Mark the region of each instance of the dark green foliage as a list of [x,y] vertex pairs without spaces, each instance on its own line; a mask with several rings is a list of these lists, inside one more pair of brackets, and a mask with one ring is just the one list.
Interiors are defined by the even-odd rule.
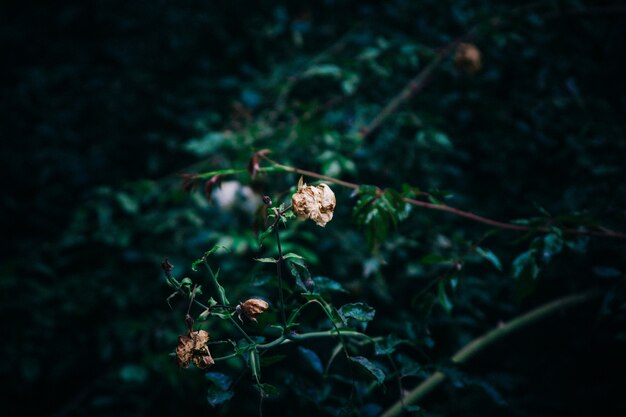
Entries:
[[[262,394],[264,415],[376,416],[435,371],[442,370],[449,379],[421,403],[406,406],[408,415],[487,416],[626,414],[624,387],[626,241],[585,235],[586,230],[626,230],[626,77],[624,8],[617,3],[566,0],[551,2],[332,1],[318,2],[110,2],[18,3],[0,6],[3,48],[0,158],[5,186],[0,206],[4,245],[0,265],[0,312],[2,316],[2,415],[106,416],[113,415],[257,415]],[[333,220],[325,228],[295,220],[289,211],[276,226],[281,235],[287,328],[280,327],[273,208],[286,208],[302,174],[307,183],[326,182],[338,198]],[[459,368],[448,359],[473,339],[544,302],[596,288],[603,297],[504,339]],[[458,70],[447,55],[420,89],[365,136],[364,129],[448,43],[472,30],[468,39],[482,51],[482,70],[472,75]],[[215,358],[238,353],[206,370],[178,368],[172,353],[189,326],[185,319],[191,297],[211,310],[192,305],[193,326],[211,333],[210,350]],[[490,232],[494,227],[449,213],[406,204],[405,197],[438,206],[449,205],[497,220],[527,226],[531,230]],[[370,338],[323,337],[291,342],[269,350],[255,348],[287,334],[364,330]],[[240,321],[233,307],[252,296],[268,300],[271,307],[257,321]],[[261,156],[357,184],[356,191],[299,173],[276,170]],[[165,257],[173,266],[168,275],[160,266]],[[241,337],[231,320],[243,328],[252,340]]]

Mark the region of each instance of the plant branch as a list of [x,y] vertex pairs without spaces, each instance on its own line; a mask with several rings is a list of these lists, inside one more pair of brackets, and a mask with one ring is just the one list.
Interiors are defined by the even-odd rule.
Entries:
[[[206,257],[202,257],[203,261],[211,276],[212,281],[216,289],[219,300],[222,306],[229,306],[229,302],[226,297],[223,289],[217,280],[217,275],[214,273],[207,260]],[[241,327],[231,315],[229,318],[230,322],[249,343],[254,343],[254,341]]]
[[[568,296],[553,301],[543,305],[492,330],[472,341],[452,356],[451,361],[456,364],[461,364],[467,361],[481,351],[503,338],[511,334],[516,332],[529,325],[546,318],[566,308],[581,304],[590,300],[600,295],[599,291],[594,291]],[[437,387],[447,378],[443,372],[437,371],[412,390],[405,396],[403,401],[405,405],[416,403]],[[403,412],[403,404],[399,400],[384,412],[380,417],[392,417],[401,415]]]
[[276,224],[274,228],[276,237],[278,256],[276,264],[277,270],[278,283],[278,287],[280,303],[281,317],[283,325],[286,325],[287,323],[285,312],[285,307],[283,291],[282,268],[283,258],[278,222],[281,217],[280,213],[277,214]]
[[[435,204],[404,197],[403,200],[409,204],[427,209],[447,212],[476,222],[485,224],[502,229],[518,231],[528,231],[549,232],[550,228],[546,226],[542,227],[537,227],[513,224],[495,220],[453,207],[443,204]],[[306,170],[281,164],[271,159],[264,155],[259,156],[273,165],[285,171],[296,173],[331,182],[352,189],[358,190],[360,186],[358,184],[338,179],[311,171]],[[569,228],[565,228],[561,230],[565,233],[575,235],[585,235],[623,239],[626,239],[626,234],[608,229],[604,228],[600,228],[600,230],[582,230]]]

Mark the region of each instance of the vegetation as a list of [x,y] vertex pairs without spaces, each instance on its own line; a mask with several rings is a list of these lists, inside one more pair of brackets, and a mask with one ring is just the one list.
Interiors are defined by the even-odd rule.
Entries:
[[1,6],[6,19],[2,41],[9,54],[4,72],[2,164],[8,184],[2,201],[5,248],[0,265],[3,323],[3,415],[288,415],[309,416],[486,415],[625,415],[623,354],[626,341],[626,177],[624,18],[626,8],[609,2],[560,1],[527,3],[408,1],[329,1],[321,2],[106,2]]

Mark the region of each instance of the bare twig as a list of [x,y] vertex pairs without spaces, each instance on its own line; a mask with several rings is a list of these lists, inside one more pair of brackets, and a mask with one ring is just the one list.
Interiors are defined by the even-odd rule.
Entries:
[[[404,197],[403,200],[412,205],[433,210],[448,212],[457,216],[466,218],[476,222],[485,224],[505,230],[548,232],[551,230],[549,226],[537,227],[508,223],[495,220],[443,204],[435,204]],[[358,184],[338,179],[311,171],[306,170],[281,164],[270,159],[263,154],[261,157],[275,166],[287,171],[320,179],[353,189],[358,190],[360,186]],[[613,238],[622,239],[626,239],[626,234],[608,229],[603,227],[598,230],[582,230],[570,228],[566,228],[560,229],[565,233],[573,235],[584,235]]]

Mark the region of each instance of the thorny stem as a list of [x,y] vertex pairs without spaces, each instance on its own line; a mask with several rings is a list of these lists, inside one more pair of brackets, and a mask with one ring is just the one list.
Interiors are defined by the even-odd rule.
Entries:
[[[452,356],[451,361],[456,364],[462,364],[484,349],[503,338],[533,323],[543,319],[566,308],[586,302],[600,295],[599,291],[590,291],[588,292],[564,297],[545,304],[502,325],[473,340]],[[394,404],[383,413],[380,417],[394,417],[402,414],[406,405],[412,404],[417,402],[427,395],[445,380],[446,376],[443,372],[437,371],[412,390],[405,396],[403,401],[399,401]]]
[[[539,227],[528,226],[502,222],[481,216],[443,204],[435,204],[404,197],[403,200],[412,205],[428,209],[446,212],[478,222],[502,229],[521,231],[527,231],[548,232],[551,230],[549,226]],[[315,172],[302,169],[281,164],[271,159],[264,155],[259,156],[276,167],[283,169],[284,171],[296,173],[331,182],[351,189],[358,190],[360,186],[357,184],[320,174]],[[569,228],[565,228],[561,230],[565,233],[575,235],[586,235],[622,239],[626,239],[626,234],[605,228],[600,228],[600,230],[582,230]]]

